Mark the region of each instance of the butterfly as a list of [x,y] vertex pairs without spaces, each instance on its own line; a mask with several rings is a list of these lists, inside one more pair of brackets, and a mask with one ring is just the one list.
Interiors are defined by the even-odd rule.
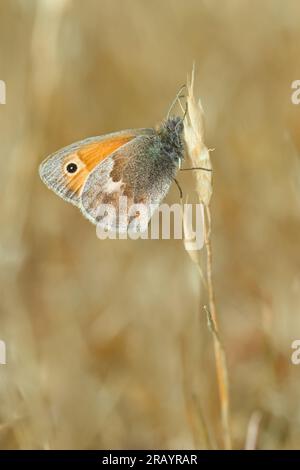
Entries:
[[[130,228],[137,232],[140,228],[139,221],[140,211],[135,212],[130,209],[142,204],[147,207],[146,220],[147,225],[155,210],[166,195],[174,179],[184,157],[183,135],[183,118],[176,116],[166,118],[157,128],[131,129],[95,137],[90,137],[72,144],[52,154],[42,162],[39,168],[39,173],[42,180],[48,187],[65,200],[77,206],[86,218],[94,224],[99,224],[105,229],[120,232],[125,232]],[[123,197],[127,199],[126,213],[121,217],[108,217],[100,211],[101,207],[112,206],[118,212],[126,211],[121,206],[120,201]]]

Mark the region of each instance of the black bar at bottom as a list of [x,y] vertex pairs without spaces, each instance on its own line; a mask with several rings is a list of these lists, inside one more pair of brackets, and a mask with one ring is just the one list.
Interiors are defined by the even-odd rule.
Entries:
[[150,451],[142,450],[110,450],[58,451],[56,450],[44,451],[0,451],[0,462],[1,468],[5,469],[9,463],[14,463],[43,464],[43,469],[46,463],[51,468],[57,463],[63,463],[76,466],[80,465],[89,466],[89,468],[104,468],[110,465],[120,465],[127,468],[136,468],[146,465],[156,465],[160,466],[169,465],[188,465],[192,467],[213,463],[227,464],[226,463],[252,466],[257,462],[281,466],[285,463],[300,463],[300,451],[294,451],[190,451],[170,450]]

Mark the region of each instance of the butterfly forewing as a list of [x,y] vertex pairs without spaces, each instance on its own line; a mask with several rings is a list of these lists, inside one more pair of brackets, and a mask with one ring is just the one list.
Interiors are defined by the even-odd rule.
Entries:
[[40,177],[47,186],[64,199],[79,207],[80,204],[80,197],[82,189],[87,179],[91,172],[100,162],[104,162],[106,158],[116,150],[127,144],[137,136],[149,132],[149,129],[137,129],[135,130],[128,130],[114,133],[103,136],[92,137],[72,144],[58,151],[51,155],[41,164],[39,169]]

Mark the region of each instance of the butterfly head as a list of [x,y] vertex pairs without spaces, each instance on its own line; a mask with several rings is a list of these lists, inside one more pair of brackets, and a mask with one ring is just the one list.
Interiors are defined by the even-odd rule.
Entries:
[[178,116],[174,116],[176,117],[171,117],[162,122],[158,129],[158,134],[161,140],[162,146],[162,151],[173,159],[177,161],[181,160],[184,156],[182,135],[183,133],[183,119]]

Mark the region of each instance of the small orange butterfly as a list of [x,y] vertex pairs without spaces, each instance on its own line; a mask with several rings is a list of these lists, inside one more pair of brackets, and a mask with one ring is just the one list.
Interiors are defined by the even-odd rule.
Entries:
[[[99,216],[99,206],[111,204],[118,211],[123,210],[120,206],[120,197],[127,197],[127,212],[134,204],[143,204],[151,208],[148,212],[147,224],[156,208],[167,193],[173,181],[184,157],[184,150],[182,137],[183,129],[183,117],[169,117],[159,125],[157,129],[131,129],[96,137],[91,137],[72,144],[50,155],[40,166],[39,172],[42,180],[46,185],[64,199],[79,207],[85,217],[95,224],[103,224],[103,216]],[[108,228],[118,232],[126,232],[133,218],[127,217],[126,222],[121,225],[118,217],[112,226]]]

